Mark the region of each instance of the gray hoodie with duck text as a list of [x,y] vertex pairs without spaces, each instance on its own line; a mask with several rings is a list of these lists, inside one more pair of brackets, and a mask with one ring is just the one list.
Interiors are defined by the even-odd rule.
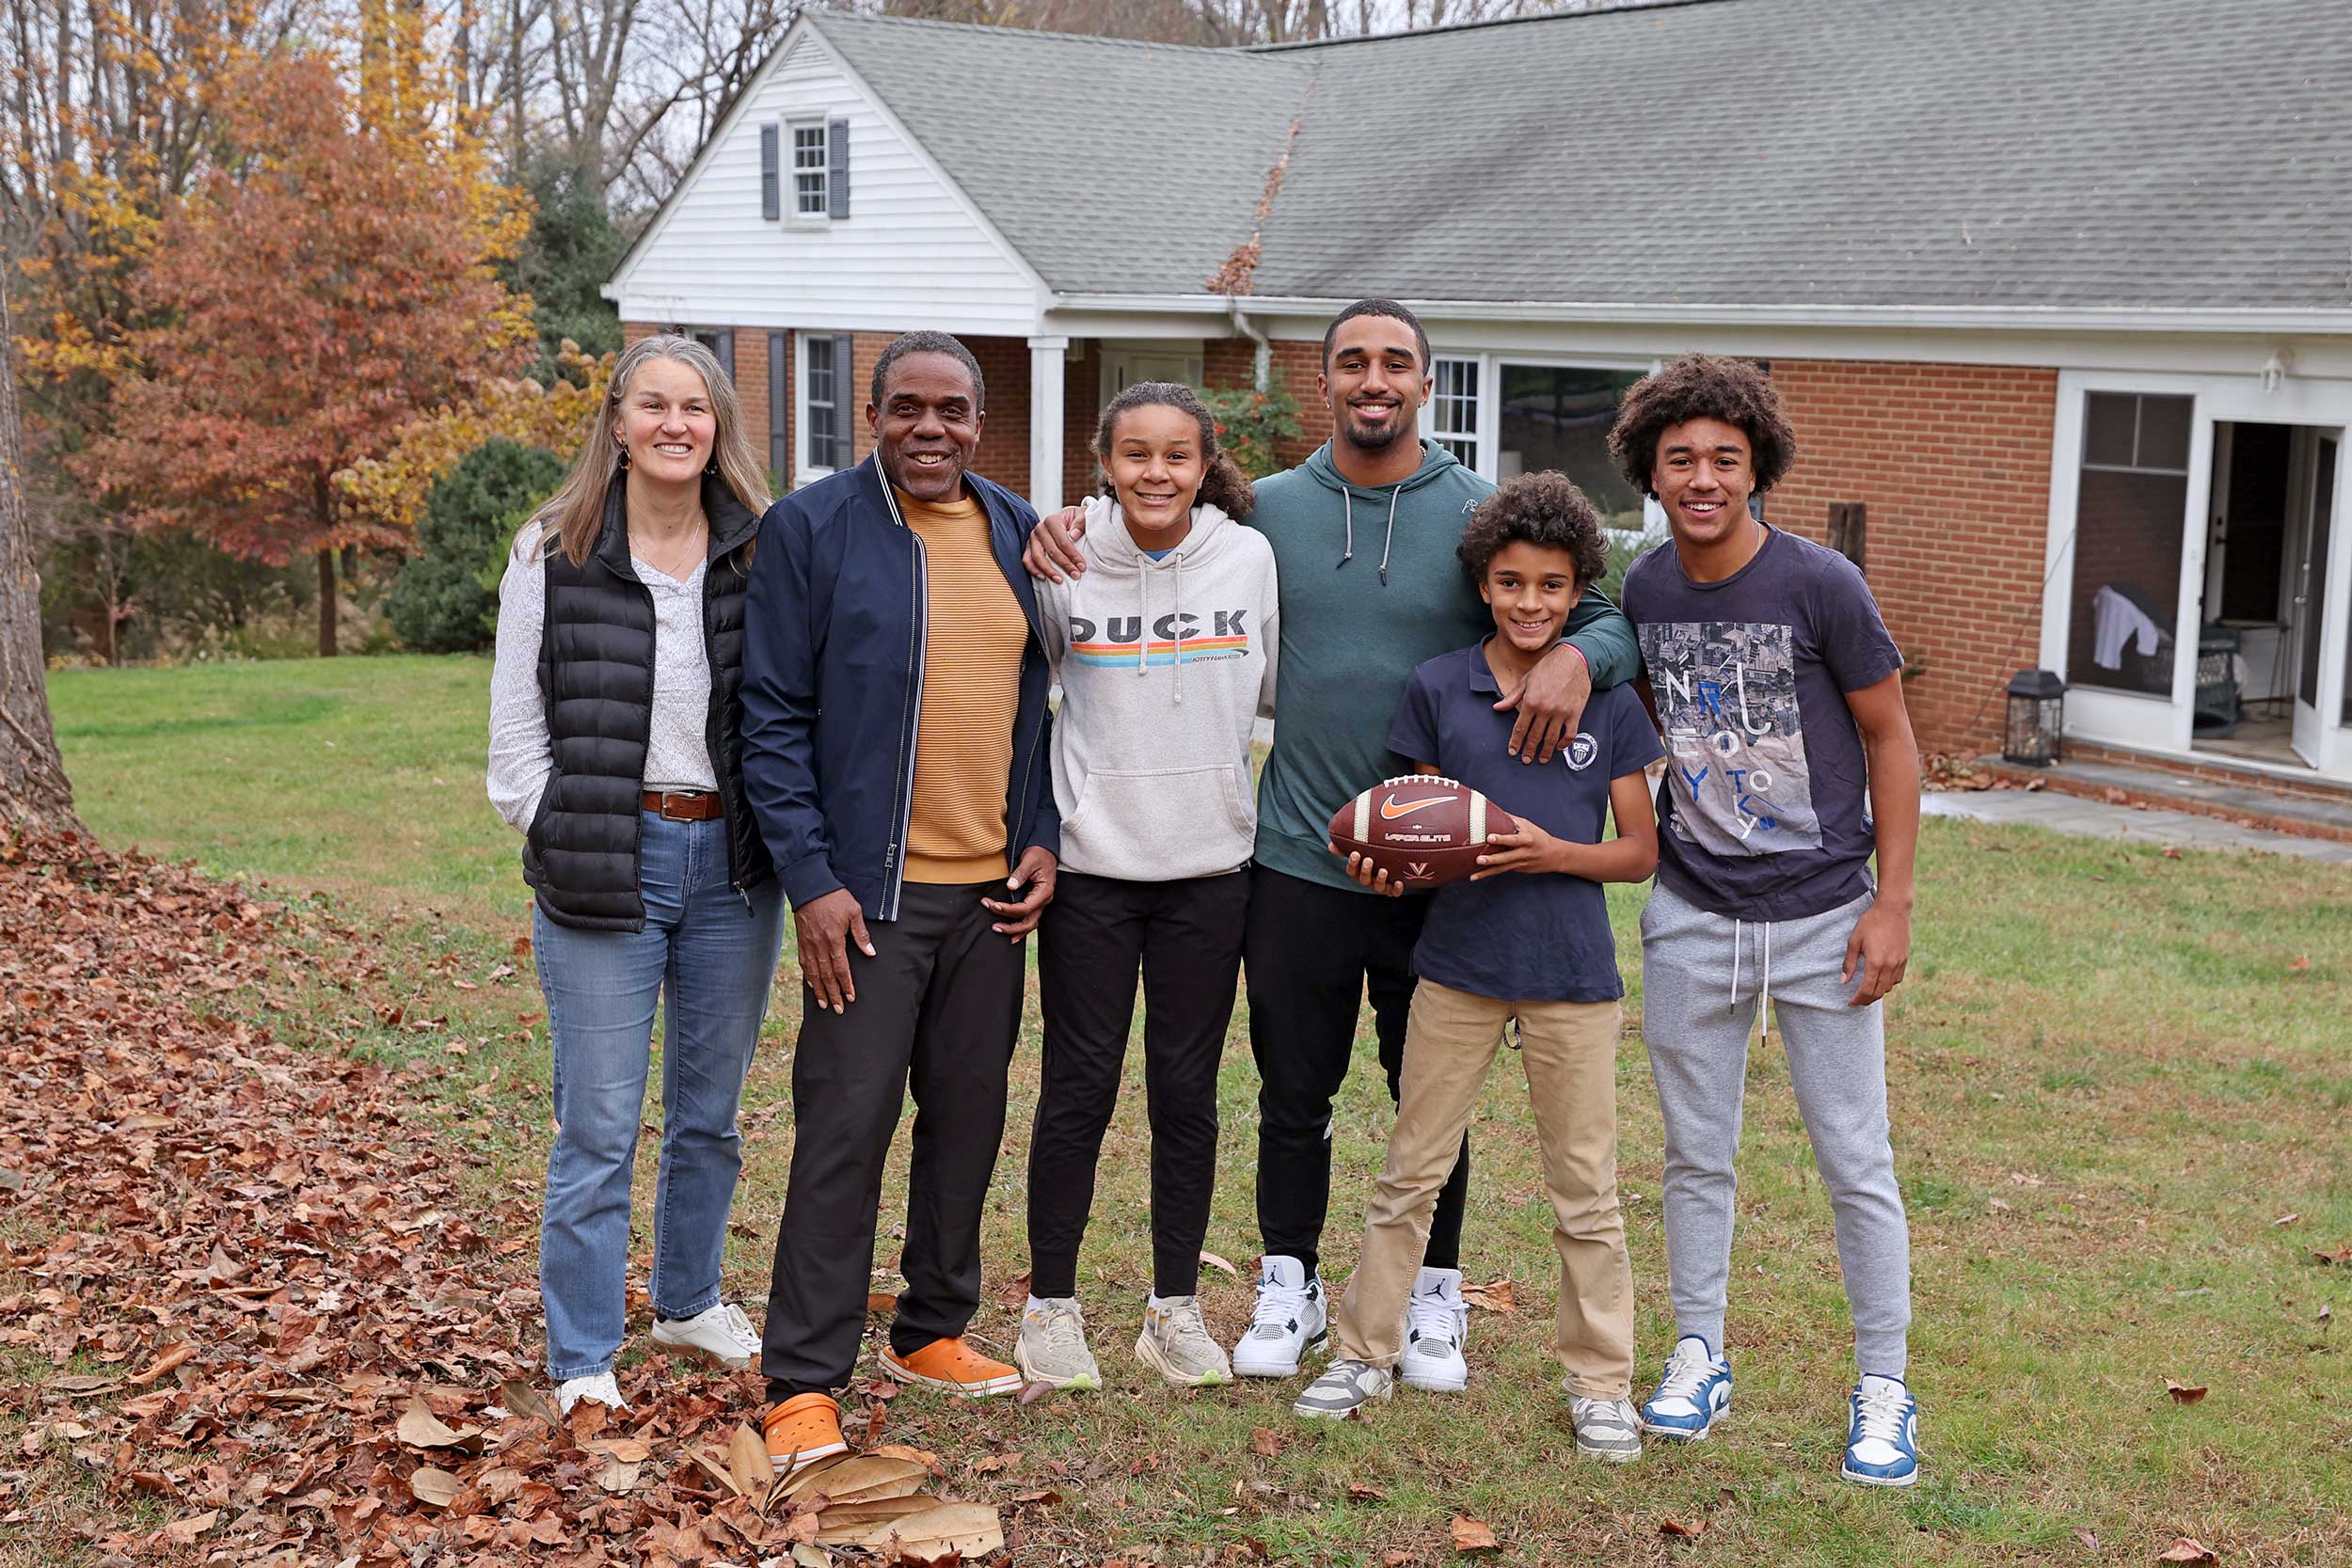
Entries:
[[1273,710],[1279,634],[1275,554],[1265,539],[1210,505],[1196,506],[1186,539],[1156,561],[1137,546],[1114,500],[1095,497],[1085,501],[1084,575],[1070,582],[1036,584],[1045,640],[1063,694],[1053,734],[1053,782],[1062,820],[1060,863],[1073,872],[1131,880],[1167,881],[1235,870],[1251,857],[1257,819],[1250,756],[1253,720]]

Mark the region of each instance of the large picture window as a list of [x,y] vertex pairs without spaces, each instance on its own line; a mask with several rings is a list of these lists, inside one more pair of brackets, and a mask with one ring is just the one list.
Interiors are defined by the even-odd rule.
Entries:
[[1610,459],[1606,443],[1625,392],[1641,379],[1641,372],[1602,368],[1501,364],[1496,480],[1506,480],[1522,473],[1550,469],[1563,472],[1590,497],[1609,527],[1637,531],[1643,526],[1643,496],[1628,485]]
[[2079,473],[2067,678],[2074,685],[2169,697],[2172,691],[2177,618],[2184,547],[2192,399],[2183,395],[2089,392],[2086,396],[2083,454]]

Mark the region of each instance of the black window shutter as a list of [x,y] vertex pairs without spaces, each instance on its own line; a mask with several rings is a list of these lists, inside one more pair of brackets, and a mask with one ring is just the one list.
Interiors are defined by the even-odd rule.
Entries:
[[786,484],[789,467],[789,427],[787,402],[788,339],[784,332],[771,332],[768,334],[769,466],[780,486]]
[[771,124],[760,126],[761,188],[762,216],[764,220],[778,220],[781,214],[779,127]]
[[832,219],[846,219],[850,214],[850,162],[849,123],[845,119],[829,121],[827,129],[827,147],[828,167],[827,179],[828,216]]
[[855,463],[852,426],[854,402],[852,392],[853,341],[851,335],[843,334],[833,337],[834,365],[833,384],[834,404],[833,453],[829,467],[836,470],[849,468]]
[[723,371],[731,384],[735,382],[734,328],[721,328],[714,333],[715,341],[714,349]]

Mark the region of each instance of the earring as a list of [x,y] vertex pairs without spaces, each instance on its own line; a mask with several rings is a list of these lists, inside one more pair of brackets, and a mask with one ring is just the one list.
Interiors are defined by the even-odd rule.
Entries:
[[620,471],[627,472],[630,467],[630,459],[628,450],[625,444],[620,444],[618,451],[618,467]]
[[720,477],[721,470],[714,457],[706,467],[706,477],[714,478]]

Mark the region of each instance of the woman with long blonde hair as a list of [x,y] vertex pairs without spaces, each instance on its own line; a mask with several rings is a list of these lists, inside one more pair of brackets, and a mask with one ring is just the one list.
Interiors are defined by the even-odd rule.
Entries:
[[622,1407],[612,1368],[625,1331],[631,1175],[658,1001],[664,1020],[662,1137],[653,1218],[652,1336],[658,1344],[740,1368],[759,1344],[741,1308],[720,1299],[720,1255],[741,1158],[736,1115],[782,940],[780,889],[740,787],[739,741],[745,573],[767,493],[732,385],[708,349],[667,334],[628,347],[567,480],[519,532],[503,577],[492,684],[488,796],[524,837],[523,875],[534,893],[534,950],[548,1017],[555,1136],[548,1159],[539,1260],[550,1375],[564,1412],[582,1398]]

